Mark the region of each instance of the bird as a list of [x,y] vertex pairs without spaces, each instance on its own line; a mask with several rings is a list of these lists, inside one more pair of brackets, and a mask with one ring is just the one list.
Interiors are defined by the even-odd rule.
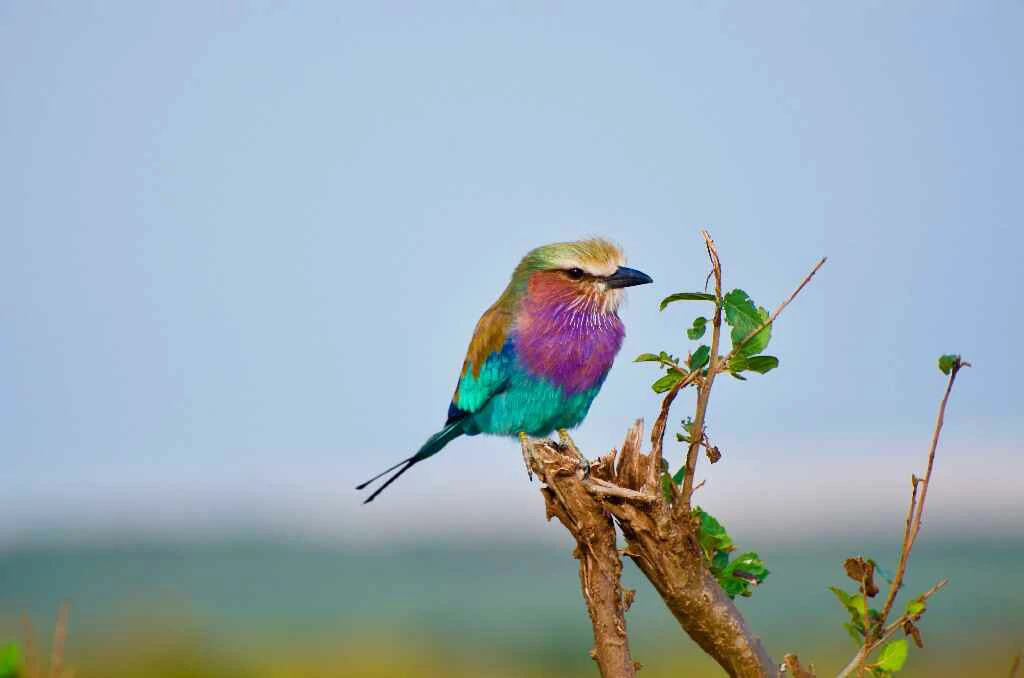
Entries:
[[477,322],[442,429],[429,437],[419,450],[356,487],[360,491],[388,473],[395,472],[363,502],[369,503],[413,466],[438,453],[455,438],[483,433],[514,437],[523,440],[547,436],[556,430],[564,438],[583,421],[607,376],[626,334],[618,313],[625,288],[654,282],[648,274],[626,266],[622,250],[608,239],[592,238],[544,245],[529,251],[517,265],[506,288]]

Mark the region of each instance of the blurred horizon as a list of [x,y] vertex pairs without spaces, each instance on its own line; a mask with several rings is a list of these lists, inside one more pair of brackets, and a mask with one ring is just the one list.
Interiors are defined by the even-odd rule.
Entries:
[[[517,447],[510,442],[499,475],[492,475],[490,460],[449,452],[435,465],[441,471],[426,481],[416,476],[372,504],[349,507],[354,492],[330,476],[306,485],[310,495],[296,500],[270,478],[261,483],[279,497],[274,502],[232,494],[219,498],[212,508],[202,503],[181,504],[173,496],[159,497],[150,492],[124,498],[118,512],[55,517],[8,500],[7,528],[0,531],[0,552],[25,548],[90,544],[204,543],[235,538],[370,548],[388,544],[411,545],[441,539],[456,543],[505,538],[551,542],[537,482],[527,481]],[[905,516],[910,473],[922,475],[927,457],[927,434],[919,441],[833,441],[828,449],[841,455],[826,464],[812,462],[819,447],[812,439],[797,437],[788,441],[783,450],[799,462],[795,468],[776,462],[781,454],[758,459],[749,452],[784,447],[777,440],[720,442],[726,457],[713,467],[702,460],[697,469],[706,482],[695,499],[738,532],[781,543],[800,545],[825,540],[876,539],[898,534]],[[948,438],[942,437],[936,458],[935,480],[924,519],[924,529],[941,537],[992,540],[1024,540],[1024,510],[1017,491],[1024,460],[1013,444],[980,450],[969,440]],[[850,511],[847,490],[856,478],[871,478],[871,502]],[[454,465],[474,482],[451,476],[447,465]],[[947,418],[956,418],[956,392]],[[592,458],[607,450],[586,450]],[[900,467],[888,462],[900,458]]]

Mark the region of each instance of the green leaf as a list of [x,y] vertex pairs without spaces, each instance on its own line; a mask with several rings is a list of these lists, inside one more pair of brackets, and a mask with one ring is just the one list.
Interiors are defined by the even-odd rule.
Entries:
[[698,521],[698,540],[708,562],[709,568],[722,588],[731,599],[737,596],[750,597],[753,591],[753,587],[763,582],[769,573],[764,563],[755,552],[746,552],[730,561],[730,555],[735,549],[731,538],[723,526],[712,516],[699,507],[695,507],[691,513]]
[[948,375],[956,364],[959,359],[959,356],[951,354],[946,354],[939,357],[938,362],[938,367],[942,373]]
[[687,329],[686,332],[689,339],[693,340],[697,340],[704,336],[707,328],[707,318],[703,317],[696,317],[693,322],[691,328]]
[[898,672],[904,666],[908,653],[908,643],[906,639],[900,639],[888,643],[883,649],[878,661],[873,666],[877,667],[890,672]]
[[713,302],[717,301],[716,297],[712,294],[702,293],[677,293],[668,296],[661,301],[659,310],[663,310],[670,304],[677,301],[709,301]]
[[672,485],[672,478],[666,473],[661,473],[661,487],[664,499],[665,499],[666,503],[672,503],[674,499],[674,489]]
[[0,648],[0,678],[17,678],[19,674],[20,658],[20,653],[18,645],[13,642]]
[[[756,553],[752,552],[744,553],[728,563],[728,557],[724,552],[719,551],[715,556],[715,561],[727,563],[716,575],[724,590],[732,597],[739,595],[749,598],[753,592],[753,587],[762,583],[769,573],[764,563]],[[724,560],[721,556],[725,556]]]
[[860,630],[853,624],[847,621],[843,626],[857,647],[863,645],[863,636]]
[[737,374],[747,369],[748,364],[746,355],[741,354],[735,354],[729,361],[728,365],[730,372]]
[[856,595],[850,595],[845,591],[837,587],[828,587],[836,596],[839,601],[850,614],[851,621],[857,629],[862,629],[866,626],[864,620],[867,614],[867,606],[864,596],[860,594]]
[[746,597],[750,597],[751,592],[747,583],[734,577],[720,578],[719,583],[730,598],[735,598],[736,594]]
[[668,391],[685,376],[674,369],[673,369],[657,380],[652,385],[652,389],[657,393],[663,393]]
[[691,370],[700,369],[704,367],[708,363],[710,351],[710,347],[702,344],[691,356],[689,360],[689,366]]
[[866,601],[864,595],[859,594],[851,598],[851,610],[855,610],[862,620],[867,617],[868,613]]
[[[723,571],[723,577],[737,582],[740,586],[739,594],[745,597],[751,597],[753,587],[762,583],[770,573],[756,552],[747,552],[734,559]],[[731,587],[726,586],[727,593]]]
[[905,612],[908,616],[917,617],[925,611],[926,607],[924,600],[918,598],[907,603]]
[[756,552],[746,552],[738,557],[730,563],[727,570],[730,574],[740,572],[749,575],[759,583],[763,582],[770,572],[766,567],[764,562]]
[[642,353],[634,359],[634,362],[659,362],[662,360],[661,356],[651,353]]
[[777,357],[765,355],[755,355],[747,358],[747,369],[758,373],[763,374],[779,366],[779,360]]
[[[734,349],[751,333],[768,320],[769,314],[767,310],[762,307],[757,307],[745,292],[740,289],[735,289],[724,296],[723,305],[727,322],[731,327],[731,338]],[[754,336],[738,351],[747,356],[757,355],[765,349],[769,343],[771,335],[771,325],[768,325]]]
[[845,591],[835,586],[830,586],[829,590],[833,592],[841,604],[847,609],[851,609],[851,602],[852,596]]
[[686,469],[685,464],[672,476],[672,480],[674,481],[676,485],[681,485],[685,477]]
[[729,552],[734,550],[731,538],[725,529],[714,517],[697,507],[692,513],[699,518],[699,531],[698,538],[709,560],[713,558],[714,552],[719,550]]

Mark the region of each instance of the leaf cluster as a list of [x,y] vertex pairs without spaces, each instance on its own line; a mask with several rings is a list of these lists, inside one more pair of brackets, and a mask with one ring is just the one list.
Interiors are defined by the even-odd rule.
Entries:
[[[874,560],[858,556],[846,560],[843,565],[847,575],[859,584],[859,593],[851,594],[838,587],[829,588],[850,615],[850,621],[842,624],[858,648],[863,645],[869,630],[878,636],[884,622],[878,610],[870,607],[866,601],[880,593],[873,577],[876,573],[891,584],[893,577]],[[909,646],[907,639],[903,638],[887,643],[883,648],[877,661],[865,667],[874,678],[890,678],[902,669],[907,658]],[[923,647],[920,631],[914,623],[926,611],[925,596],[919,596],[906,604],[902,629],[906,636],[911,636],[918,647]]]
[[[660,307],[663,310],[672,303],[680,301],[703,301],[715,303],[717,312],[721,309],[726,323],[730,328],[732,347],[727,369],[731,375],[739,379],[745,379],[742,372],[754,372],[764,374],[780,365],[777,357],[761,354],[771,340],[771,324],[757,330],[769,319],[768,310],[756,305],[746,292],[741,289],[734,289],[719,299],[714,294],[690,292],[672,294],[662,300]],[[667,372],[652,384],[652,389],[657,393],[665,393],[693,372],[698,371],[705,375],[710,359],[710,345],[701,344],[689,353],[684,361],[664,351],[657,353],[643,353],[636,358],[634,362],[655,362]],[[710,322],[707,316],[695,317],[685,332],[689,340],[697,341],[705,337]]]
[[769,312],[763,307],[758,307],[744,290],[734,289],[724,296],[722,305],[726,322],[731,327],[730,336],[733,349],[728,368],[731,375],[742,379],[740,372],[749,371],[764,374],[780,365],[777,357],[766,355],[759,355],[770,343],[772,326],[769,324],[758,330],[769,319]]
[[745,552],[735,557],[730,556],[736,549],[731,537],[723,525],[714,517],[699,507],[694,507],[692,514],[698,526],[698,539],[702,550],[708,562],[710,570],[729,597],[734,598],[738,595],[749,598],[753,592],[753,588],[762,583],[770,573],[764,562],[756,552]]
[[857,646],[862,645],[868,629],[876,626],[880,619],[880,612],[876,609],[868,607],[867,600],[864,593],[850,594],[838,587],[833,586],[828,589],[833,592],[839,601],[850,615],[850,621],[843,624],[848,634]]
[[944,354],[938,358],[938,369],[944,374],[948,375],[953,368],[961,361],[961,357],[959,355],[951,354]]

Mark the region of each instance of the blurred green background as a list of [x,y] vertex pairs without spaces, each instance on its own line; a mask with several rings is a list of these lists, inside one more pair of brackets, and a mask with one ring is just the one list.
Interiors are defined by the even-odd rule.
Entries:
[[[373,676],[594,676],[590,658],[591,634],[569,545],[543,547],[537,543],[425,543],[416,547],[359,549],[245,540],[223,543],[26,549],[0,556],[0,579],[4,584],[2,638],[18,635],[15,611],[24,610],[45,633],[65,595],[72,603],[68,656],[81,675],[178,677]],[[913,556],[906,592],[917,594],[945,575],[950,585],[932,599],[922,625],[926,650],[911,652],[905,676],[1005,676],[1024,627],[1024,594],[1018,585],[1024,542],[967,541],[925,534]],[[845,584],[840,561],[851,553],[868,553],[892,569],[897,544],[875,542],[860,549],[848,544],[819,542],[812,544],[755,544],[773,570],[764,586],[738,604],[775,657],[792,650],[830,676],[856,651],[841,627],[845,614],[826,586]],[[637,599],[627,616],[635,656],[647,676],[718,676],[721,672],[684,637],[654,592],[630,562],[623,573],[626,586],[637,588]]]

